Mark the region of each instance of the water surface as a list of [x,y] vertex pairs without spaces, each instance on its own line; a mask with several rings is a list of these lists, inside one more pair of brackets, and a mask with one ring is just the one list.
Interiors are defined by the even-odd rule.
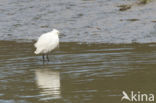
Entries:
[[32,43],[15,42],[1,41],[0,44],[0,102],[3,103],[61,103],[103,103],[107,102],[112,103],[120,103],[122,95],[122,91],[124,90],[128,92],[132,91],[140,91],[146,93],[155,93],[156,89],[155,77],[156,73],[155,66],[156,49],[155,44],[128,44],[130,45],[122,44],[118,45],[112,44],[93,44],[67,43],[61,43],[60,48],[54,52],[50,56],[50,62],[48,62],[43,65],[41,56],[35,56],[33,53],[34,48]]
[[156,41],[156,28],[155,24],[156,18],[156,4],[155,0],[148,4],[135,6],[128,10],[123,12],[120,11],[118,6],[124,4],[130,4],[134,3],[139,0],[45,0],[0,0],[0,12],[1,10],[0,17],[0,40],[14,40],[19,41],[19,39],[25,41],[30,41],[35,40],[43,33],[50,31],[54,28],[58,29],[62,33],[61,40],[63,42],[77,42],[96,43],[94,42],[103,43],[131,43],[135,42],[142,43],[150,43]]
[[[118,6],[124,4],[129,4],[137,2],[133,0],[55,0],[1,0],[0,3],[0,79],[0,103],[121,103],[122,92],[123,90],[129,93],[131,91],[139,91],[145,93],[151,93],[155,94],[156,88],[155,78],[156,72],[155,68],[156,64],[156,48],[155,44],[156,38],[156,26],[155,22],[156,16],[156,10],[155,1],[152,2],[146,5],[136,5],[126,11],[121,12]],[[50,55],[50,61],[43,64],[41,56],[34,55],[33,41],[37,39],[41,34],[52,30],[52,28],[58,29],[62,34],[60,38],[61,43],[59,48]]]

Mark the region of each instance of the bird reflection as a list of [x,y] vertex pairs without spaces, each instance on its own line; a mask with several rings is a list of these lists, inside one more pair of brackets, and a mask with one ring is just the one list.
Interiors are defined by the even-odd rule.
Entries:
[[42,89],[42,91],[40,93],[45,96],[48,96],[49,99],[57,99],[61,98],[60,85],[60,76],[59,72],[50,70],[48,69],[37,69],[36,71],[35,69],[36,80],[38,87]]

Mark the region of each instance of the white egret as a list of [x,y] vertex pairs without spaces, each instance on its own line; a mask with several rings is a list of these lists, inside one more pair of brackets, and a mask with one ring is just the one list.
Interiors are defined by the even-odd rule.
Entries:
[[44,63],[45,57],[44,58],[45,54],[48,61],[49,61],[48,53],[49,53],[53,50],[59,46],[59,36],[60,32],[58,30],[54,29],[52,31],[41,35],[38,39],[38,40],[34,45],[36,49],[37,50],[33,53],[38,54],[42,54],[43,61]]

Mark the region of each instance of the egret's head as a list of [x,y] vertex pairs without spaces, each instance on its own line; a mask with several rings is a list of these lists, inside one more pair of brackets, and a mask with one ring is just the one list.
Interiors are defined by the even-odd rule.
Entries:
[[60,33],[57,29],[53,29],[52,33],[53,32],[57,34],[60,35]]

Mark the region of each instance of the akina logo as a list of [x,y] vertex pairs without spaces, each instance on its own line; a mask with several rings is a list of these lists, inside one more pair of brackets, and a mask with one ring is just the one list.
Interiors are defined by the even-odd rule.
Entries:
[[129,94],[124,91],[122,91],[122,95],[123,95],[121,99],[121,101],[125,101],[128,100],[126,101],[137,102],[145,102],[143,103],[148,102],[149,103],[150,102],[154,102],[155,99],[154,96],[155,98],[154,94],[150,93],[151,94],[142,93],[139,91],[137,92],[131,91]]

